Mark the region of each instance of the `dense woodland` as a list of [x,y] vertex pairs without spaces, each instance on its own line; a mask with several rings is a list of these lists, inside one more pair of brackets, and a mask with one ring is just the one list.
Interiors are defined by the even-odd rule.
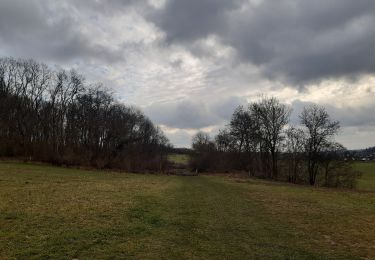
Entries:
[[226,128],[221,130],[212,140],[207,133],[201,132],[194,136],[192,143],[194,153],[190,163],[192,168],[201,171],[221,172],[226,171],[245,171],[251,176],[256,176],[271,179],[288,181],[294,183],[306,183],[312,185],[321,185],[333,187],[354,187],[359,174],[352,170],[350,163],[345,157],[346,149],[333,139],[340,129],[339,122],[332,120],[324,107],[313,105],[304,108],[300,116],[300,127],[291,126],[290,121],[291,108],[274,98],[263,98],[258,102],[251,103],[246,107],[240,106],[234,112],[230,122]]
[[115,100],[112,94],[99,84],[95,85],[86,84],[84,77],[75,71],[53,70],[44,64],[39,63],[33,60],[26,60],[7,58],[0,58],[0,156],[24,158],[28,160],[36,160],[59,164],[92,166],[102,168],[118,168],[131,171],[162,170],[165,166],[168,141],[160,129],[154,125],[149,119],[136,108],[121,104]]

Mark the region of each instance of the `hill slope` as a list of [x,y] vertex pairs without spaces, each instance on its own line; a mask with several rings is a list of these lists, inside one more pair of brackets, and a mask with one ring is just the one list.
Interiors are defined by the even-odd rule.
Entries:
[[109,258],[214,258],[225,258],[242,259],[247,258],[314,259],[327,258],[338,259],[366,257],[375,258],[374,242],[375,214],[375,197],[373,192],[340,191],[289,185],[258,180],[233,178],[226,176],[209,176],[189,177],[140,175],[77,170],[16,163],[0,163],[0,258]]

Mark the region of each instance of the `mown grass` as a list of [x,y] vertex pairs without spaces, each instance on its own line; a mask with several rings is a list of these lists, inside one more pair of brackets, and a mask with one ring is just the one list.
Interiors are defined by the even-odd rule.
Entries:
[[354,170],[355,169],[362,173],[362,175],[358,182],[358,189],[363,190],[368,190],[375,191],[375,162],[355,162],[353,166],[354,166]]
[[312,188],[251,179],[242,179],[220,176],[181,177],[174,176],[142,175],[68,169],[38,165],[14,163],[0,163],[0,259],[38,259],[42,258],[61,259],[124,258],[181,259],[346,259],[375,258],[375,193]]

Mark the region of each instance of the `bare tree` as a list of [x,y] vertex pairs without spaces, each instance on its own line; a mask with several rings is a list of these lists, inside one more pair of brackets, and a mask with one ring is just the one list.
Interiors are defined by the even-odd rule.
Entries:
[[32,60],[17,60],[10,58],[0,58],[0,155],[19,156],[56,163],[92,165],[99,167],[115,167],[129,170],[152,169],[162,169],[162,160],[166,158],[165,151],[168,141],[162,132],[143,114],[139,110],[117,103],[110,92],[100,85],[85,85],[84,77],[75,71],[53,71],[45,65]]
[[251,125],[251,118],[249,113],[242,107],[244,106],[239,106],[234,112],[229,126],[231,135],[234,137],[234,144],[236,148],[236,150],[240,153],[246,150],[246,145],[247,147],[250,140],[249,139],[249,132]]
[[278,157],[279,149],[281,144],[284,139],[283,131],[285,127],[289,122],[291,110],[287,105],[280,103],[280,101],[275,98],[264,98],[259,102],[254,104],[252,107],[254,114],[258,115],[260,127],[260,137],[265,147],[266,152],[268,156],[270,156],[271,171],[270,172],[269,177],[274,178],[278,178]]
[[223,129],[218,131],[220,132],[216,135],[215,140],[216,146],[218,151],[221,152],[228,152],[232,149],[233,143],[233,138],[229,130],[227,129]]
[[198,132],[192,139],[192,148],[197,151],[202,151],[207,149],[211,149],[213,147],[213,143],[210,137],[207,133],[202,132]]
[[316,105],[312,105],[305,108],[300,116],[301,122],[306,128],[306,132],[307,136],[305,149],[307,157],[307,165],[309,176],[309,181],[310,185],[315,185],[318,172],[319,165],[318,165],[320,153],[333,136],[337,134],[339,130],[340,126],[338,121],[332,121],[325,108]]
[[203,132],[198,132],[192,139],[192,146],[194,153],[191,158],[190,163],[189,163],[192,168],[198,171],[205,171],[214,168],[215,160],[215,153],[216,151],[214,142],[213,142],[208,134]]
[[252,172],[254,167],[252,167],[253,155],[255,154],[259,141],[259,135],[258,137],[259,129],[259,123],[250,105],[246,110],[243,106],[239,106],[234,112],[231,120],[229,126],[229,132],[232,137],[232,145],[233,151],[237,153],[237,160],[243,170],[250,171]]
[[303,156],[305,144],[305,135],[302,129],[294,128],[296,127],[290,127],[286,132],[286,155],[289,162],[288,173],[288,182],[296,183],[300,172],[302,172],[302,168]]
[[332,180],[334,176],[332,176],[334,172],[343,168],[346,163],[342,158],[346,149],[342,144],[335,142],[327,142],[323,146],[319,156],[319,163],[324,173],[324,185],[327,186],[332,186]]

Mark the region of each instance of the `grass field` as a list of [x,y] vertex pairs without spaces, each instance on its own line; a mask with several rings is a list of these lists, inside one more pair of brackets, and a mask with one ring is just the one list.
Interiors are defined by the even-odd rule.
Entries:
[[358,189],[363,190],[375,191],[375,162],[358,162],[354,163],[354,168],[362,173],[362,175],[358,182]]
[[189,161],[189,155],[185,154],[171,154],[168,156],[168,160],[175,163],[187,165]]
[[1,162],[0,167],[0,259],[38,259],[42,258],[59,259],[169,258],[176,259],[253,259],[375,259],[375,193],[368,191],[347,191],[315,188],[251,179],[242,179],[225,176],[210,176],[188,177],[125,174],[60,168],[38,165]]

